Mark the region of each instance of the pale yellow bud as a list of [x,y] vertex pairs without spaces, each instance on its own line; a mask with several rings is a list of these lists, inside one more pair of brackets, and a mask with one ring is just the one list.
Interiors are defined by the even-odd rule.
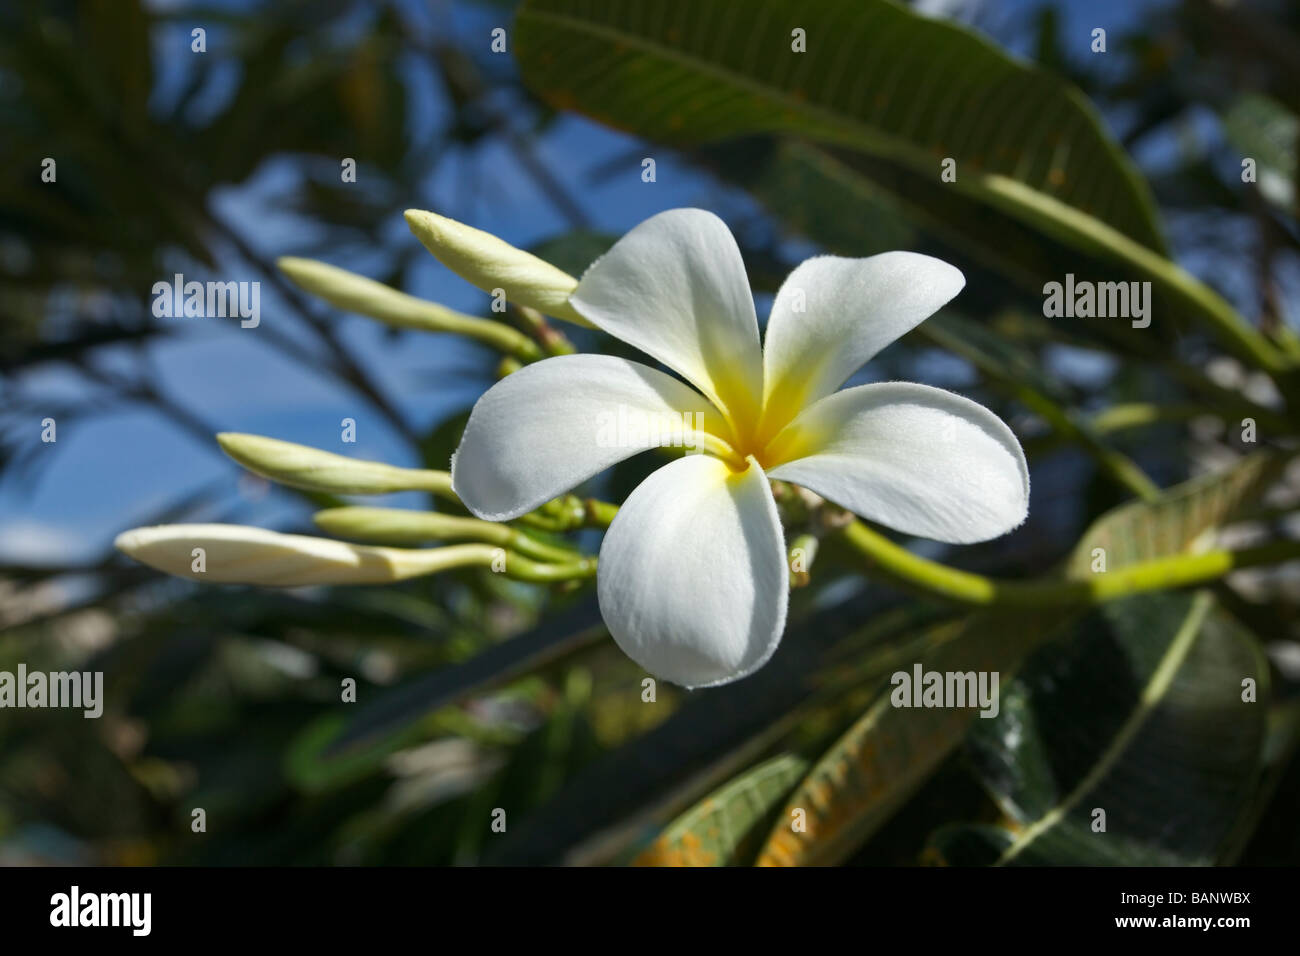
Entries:
[[277,262],[278,267],[298,286],[343,310],[369,316],[390,326],[433,332],[443,332],[467,336],[526,362],[540,359],[543,355],[537,345],[517,330],[500,322],[469,316],[396,290],[373,280],[319,261],[294,257],[282,257]]
[[196,524],[146,527],[127,531],[117,537],[115,547],[133,558],[160,571],[198,581],[278,587],[343,584],[370,584],[392,582],[457,567],[489,565],[496,550],[486,544],[470,544],[419,550],[365,546],[238,525]]
[[490,234],[428,211],[408,210],[404,215],[411,230],[437,259],[454,272],[484,291],[503,290],[507,300],[518,305],[531,307],[545,314],[587,327],[592,327],[569,303],[568,299],[578,284],[578,280],[545,261]]
[[380,494],[408,490],[428,491],[454,500],[449,473],[435,470],[400,468],[382,463],[355,459],[297,444],[256,435],[237,433],[219,433],[216,438],[224,452],[247,469],[282,484],[292,487],[335,494]]

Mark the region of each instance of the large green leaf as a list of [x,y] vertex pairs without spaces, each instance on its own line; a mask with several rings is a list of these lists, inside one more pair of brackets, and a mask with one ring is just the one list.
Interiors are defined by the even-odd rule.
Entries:
[[742,864],[778,806],[807,770],[809,761],[795,754],[782,754],[745,771],[677,818],[634,862],[643,866],[720,866]]
[[[761,866],[793,866],[826,865],[843,861],[873,834],[957,747],[979,710],[971,707],[897,708],[891,701],[890,687],[886,687],[857,722],[822,756],[799,785],[776,820],[756,863]],[[921,658],[925,671],[981,672],[1011,673],[1031,646],[1068,620],[1058,612],[1016,613],[1014,617],[990,610],[962,621],[940,624],[933,635],[939,647]]]
[[[577,109],[607,123],[653,139],[684,145],[714,142],[751,134],[785,133],[852,148],[939,180],[941,159],[956,159],[957,181],[947,184],[1081,248],[1105,248],[1116,232],[1153,250],[1163,249],[1152,199],[1127,157],[1105,133],[1085,98],[1060,78],[1009,58],[991,43],[964,27],[923,18],[890,0],[662,0],[654,4],[600,0],[524,0],[516,25],[516,51],[527,81],[557,107]],[[795,52],[795,30],[805,31],[807,52]],[[732,41],[743,27],[744,42]]]
[[1067,563],[1066,572],[1069,577],[1086,578],[1093,574],[1096,549],[1104,549],[1105,570],[1109,572],[1140,562],[1174,555],[1196,547],[1202,535],[1232,519],[1244,504],[1251,502],[1279,472],[1281,462],[1276,456],[1260,453],[1243,459],[1230,469],[1197,477],[1167,490],[1155,502],[1133,502],[1119,507],[1102,516],[1084,532]]
[[[968,741],[971,760],[1009,821],[1005,828],[948,828],[936,835],[930,848],[941,863],[1117,865],[1209,864],[1226,851],[1257,787],[1266,720],[1268,668],[1254,637],[1218,609],[1210,593],[1142,595],[1108,605],[1085,618],[1070,643],[1046,647],[1028,661],[1019,677],[1002,691],[1000,713],[993,720],[977,721]],[[1257,681],[1258,701],[1243,701],[1243,679]]]

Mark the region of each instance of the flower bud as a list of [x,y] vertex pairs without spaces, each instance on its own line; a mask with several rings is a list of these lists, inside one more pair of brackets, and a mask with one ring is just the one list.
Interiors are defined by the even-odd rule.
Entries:
[[533,308],[545,314],[587,327],[592,326],[567,302],[579,281],[545,261],[490,234],[428,211],[408,210],[404,215],[411,230],[437,259],[454,272],[484,291],[503,290],[508,301]]
[[142,527],[122,533],[115,541],[115,547],[140,562],[167,573],[199,581],[278,587],[342,584],[370,584],[391,582],[462,566],[487,565],[495,550],[487,545],[473,544],[418,550],[353,545],[342,542],[237,525],[209,524]]
[[524,361],[533,361],[542,357],[538,346],[519,331],[499,322],[467,315],[407,294],[365,277],[319,261],[294,257],[282,257],[277,262],[278,267],[299,287],[321,298],[340,309],[368,316],[393,327],[465,335]]
[[216,438],[224,452],[247,469],[274,481],[292,487],[336,494],[380,494],[408,490],[428,491],[454,500],[449,473],[433,470],[400,468],[382,463],[355,459],[293,443],[255,435],[239,433],[219,433]]

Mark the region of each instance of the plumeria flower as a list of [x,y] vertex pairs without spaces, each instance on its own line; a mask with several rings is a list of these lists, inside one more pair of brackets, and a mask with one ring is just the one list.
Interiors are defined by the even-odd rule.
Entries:
[[919,384],[882,382],[836,391],[865,362],[953,298],[965,284],[961,271],[933,257],[894,251],[863,259],[817,256],[796,267],[776,295],[762,346],[748,278],[736,242],[720,218],[699,209],[677,209],[658,214],[630,231],[588,269],[567,301],[583,318],[678,373],[686,383],[649,365],[603,354],[549,358],[510,374],[476,403],[452,463],[452,487],[474,515],[498,522],[520,516],[632,455],[662,443],[660,429],[629,427],[608,441],[611,420],[688,422],[700,454],[683,455],[655,471],[630,494],[608,529],[599,554],[596,589],[603,617],[618,646],[651,675],[688,687],[718,686],[750,675],[772,657],[787,620],[789,574],[783,535],[769,478],[795,483],[871,520],[910,534],[952,543],[985,541],[1017,527],[1027,515],[1029,482],[1023,450],[1008,426],[986,408],[953,393]]

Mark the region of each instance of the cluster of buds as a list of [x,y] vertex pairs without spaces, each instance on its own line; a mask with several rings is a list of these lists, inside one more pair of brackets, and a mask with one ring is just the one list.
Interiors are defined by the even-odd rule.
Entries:
[[[331,507],[314,514],[315,526],[333,538],[278,533],[255,527],[217,524],[181,524],[136,528],[120,534],[116,548],[157,570],[196,580],[275,587],[383,583],[465,567],[483,567],[514,579],[535,582],[568,582],[593,577],[597,561],[557,537],[558,533],[588,526],[607,526],[616,510],[612,505],[566,495],[508,523],[469,517],[454,490],[448,471],[405,468],[348,457],[276,439],[225,432],[216,436],[222,450],[249,471],[285,486],[323,494],[361,496],[416,490],[433,495],[445,510],[427,512],[359,506]],[[365,315],[392,327],[466,336],[501,353],[507,371],[574,349],[562,333],[548,324],[545,315],[588,326],[567,302],[578,281],[548,263],[489,234],[428,212],[412,210],[405,215],[413,232],[440,261],[474,285],[515,305],[523,330],[501,321],[468,315],[413,296],[327,263],[294,257],[283,257],[277,265],[296,285],[344,311]]]

